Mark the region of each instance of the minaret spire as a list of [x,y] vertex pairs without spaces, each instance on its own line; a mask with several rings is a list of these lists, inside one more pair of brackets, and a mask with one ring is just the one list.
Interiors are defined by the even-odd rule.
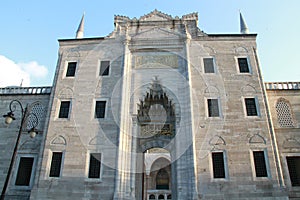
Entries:
[[249,30],[245,21],[243,17],[241,11],[240,13],[240,33],[243,34],[249,34]]
[[76,39],[78,39],[83,38],[84,34],[84,18],[85,14],[84,12],[82,17],[76,33]]

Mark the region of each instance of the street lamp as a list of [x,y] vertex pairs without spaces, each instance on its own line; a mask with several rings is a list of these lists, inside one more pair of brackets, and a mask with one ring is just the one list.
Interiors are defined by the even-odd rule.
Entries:
[[20,101],[16,100],[12,100],[9,105],[10,112],[3,116],[5,119],[5,123],[8,124],[12,123],[12,121],[16,119],[14,116],[14,112],[18,106],[15,105],[19,105],[21,109],[21,123],[17,137],[16,143],[14,147],[13,153],[9,167],[5,182],[2,191],[1,196],[1,200],[4,200],[7,188],[11,174],[14,163],[16,158],[18,146],[20,141],[22,130],[23,127],[26,120],[29,116],[33,116],[35,120],[34,119],[32,124],[33,126],[28,132],[31,138],[34,138],[38,133],[36,129],[36,128],[38,124],[38,119],[37,115],[28,111],[28,106],[24,107],[26,108],[24,109]]

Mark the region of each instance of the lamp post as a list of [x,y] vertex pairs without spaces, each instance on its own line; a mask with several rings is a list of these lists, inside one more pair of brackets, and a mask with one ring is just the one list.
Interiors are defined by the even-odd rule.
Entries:
[[29,116],[33,116],[35,119],[35,121],[33,121],[33,126],[28,132],[31,138],[33,138],[36,136],[37,132],[36,128],[38,124],[38,119],[37,115],[28,111],[28,106],[24,107],[26,108],[24,109],[21,102],[17,100],[12,100],[9,105],[10,112],[9,112],[5,115],[3,115],[6,124],[10,124],[12,121],[16,119],[14,116],[14,112],[18,106],[15,105],[19,105],[21,109],[21,122],[19,130],[14,148],[9,167],[7,175],[5,181],[2,191],[1,196],[1,200],[4,200],[7,188],[10,178],[13,167],[16,158],[19,142],[20,144],[21,133],[22,135],[22,129],[26,120]]

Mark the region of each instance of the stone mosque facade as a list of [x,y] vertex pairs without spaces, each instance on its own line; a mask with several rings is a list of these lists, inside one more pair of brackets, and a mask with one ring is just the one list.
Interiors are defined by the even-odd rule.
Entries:
[[[14,87],[0,88],[0,110],[4,115],[8,111],[11,100],[16,99],[27,105],[27,109],[38,117],[37,134],[35,138],[30,138],[26,132],[35,121],[29,113],[21,127],[21,111],[17,105],[12,105],[16,119],[10,125],[0,122],[1,141],[0,184],[2,191],[2,199],[13,199],[50,200],[54,199],[111,200],[155,200],[242,199],[300,199],[300,82],[282,82],[264,83],[256,43],[257,34],[250,33],[243,17],[240,14],[241,32],[237,34],[207,34],[198,27],[198,13],[193,13],[176,17],[155,10],[139,18],[131,18],[119,15],[114,17],[114,31],[105,37],[84,38],[84,16],[83,16],[74,39],[60,39],[57,64],[53,85],[49,87]],[[21,136],[10,175],[8,170],[19,129]]]

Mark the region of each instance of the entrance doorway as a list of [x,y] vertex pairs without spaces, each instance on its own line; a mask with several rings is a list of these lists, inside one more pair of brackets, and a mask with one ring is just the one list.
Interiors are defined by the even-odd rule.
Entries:
[[143,188],[144,200],[157,199],[168,200],[172,198],[171,192],[172,182],[171,158],[169,151],[162,148],[152,148],[147,150],[144,154],[144,159]]
[[[174,147],[172,142],[176,132],[176,120],[175,109],[176,105],[167,93],[168,93],[157,78],[155,77],[144,97],[140,101],[137,106],[137,130],[136,145],[138,154],[136,163],[137,169],[141,169],[142,173],[135,175],[136,179],[136,195],[137,199],[149,200],[150,199],[161,199],[166,200],[172,198],[171,192],[172,184],[172,180],[175,175],[174,170],[174,165],[171,165],[171,155],[174,157],[173,147]],[[141,165],[143,162],[143,168]]]

